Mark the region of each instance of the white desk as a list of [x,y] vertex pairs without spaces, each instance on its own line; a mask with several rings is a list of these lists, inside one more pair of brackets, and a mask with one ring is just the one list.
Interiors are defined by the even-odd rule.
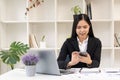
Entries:
[[31,77],[27,77],[24,69],[15,69],[13,70],[12,70],[6,73],[1,75],[0,78],[0,80],[120,80],[120,73],[116,73],[118,74],[114,73],[110,74],[104,72],[96,73],[78,73],[76,70],[76,73],[72,74],[59,76],[51,75],[37,74],[35,76]]

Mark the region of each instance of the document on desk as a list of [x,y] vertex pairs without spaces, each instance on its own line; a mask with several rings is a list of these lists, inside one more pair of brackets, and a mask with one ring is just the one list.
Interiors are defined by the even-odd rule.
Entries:
[[107,73],[120,73],[120,68],[104,68],[103,71]]
[[102,71],[98,68],[82,68],[80,72],[81,73],[98,73]]
[[[103,71],[99,68],[82,68],[84,69],[79,68],[79,69],[75,69],[76,73],[67,75],[62,75],[62,78],[65,80],[72,80],[70,79],[75,80],[120,80],[120,76],[119,73],[115,73],[113,74],[107,73]],[[80,70],[82,71],[80,73],[79,70]],[[78,71],[77,71],[77,70],[78,70]]]

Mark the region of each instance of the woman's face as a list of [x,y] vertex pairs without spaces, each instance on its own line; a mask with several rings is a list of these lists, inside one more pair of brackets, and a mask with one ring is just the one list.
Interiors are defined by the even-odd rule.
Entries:
[[76,32],[79,38],[84,38],[85,39],[88,35],[89,30],[90,26],[89,25],[85,20],[80,20],[82,21],[79,21],[77,25]]

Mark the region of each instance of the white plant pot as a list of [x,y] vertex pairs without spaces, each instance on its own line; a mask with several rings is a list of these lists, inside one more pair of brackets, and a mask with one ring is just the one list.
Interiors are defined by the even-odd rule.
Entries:
[[40,48],[46,48],[46,42],[40,42]]
[[29,76],[35,76],[36,69],[36,65],[33,65],[29,66],[25,66],[26,71],[26,75]]

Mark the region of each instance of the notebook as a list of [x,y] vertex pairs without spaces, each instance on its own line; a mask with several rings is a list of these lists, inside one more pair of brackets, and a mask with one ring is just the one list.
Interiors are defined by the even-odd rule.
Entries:
[[103,68],[103,71],[107,73],[119,73],[120,72],[120,68]]

